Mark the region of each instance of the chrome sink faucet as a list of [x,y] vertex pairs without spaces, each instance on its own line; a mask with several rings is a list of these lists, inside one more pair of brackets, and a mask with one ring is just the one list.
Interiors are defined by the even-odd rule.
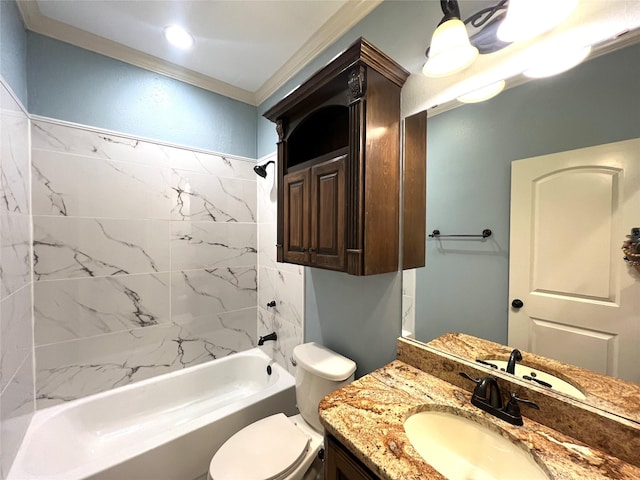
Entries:
[[461,376],[477,384],[471,396],[471,403],[475,406],[492,415],[513,425],[522,426],[523,422],[519,404],[522,403],[532,408],[539,409],[538,405],[531,401],[520,398],[512,391],[508,401],[504,406],[502,395],[496,378],[492,376],[487,376],[483,378],[475,379],[463,372],[459,372]]
[[515,370],[516,362],[522,360],[522,356],[521,352],[517,349],[513,349],[511,353],[506,367],[506,372],[511,374],[515,374]]

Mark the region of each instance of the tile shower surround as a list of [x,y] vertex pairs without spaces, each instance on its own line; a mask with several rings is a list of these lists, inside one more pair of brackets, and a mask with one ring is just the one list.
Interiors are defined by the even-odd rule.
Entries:
[[0,478],[4,478],[13,460],[28,426],[34,410],[33,376],[32,313],[32,273],[30,219],[31,207],[29,187],[29,118],[23,109],[9,93],[2,82],[0,85],[0,300]]
[[[42,118],[32,120],[0,81],[1,186],[0,229],[0,480],[7,474],[35,409],[82,397],[256,346],[256,337],[277,330],[278,342],[268,342],[263,349],[294,374],[290,361],[294,347],[303,341],[304,268],[275,262],[276,225],[276,194],[273,171],[264,181],[251,171],[255,161],[173,147]],[[276,308],[265,307],[270,300],[277,300]]]
[[257,193],[252,161],[198,152],[41,120],[32,121],[32,185],[34,249],[34,292],[36,379],[36,401],[39,408],[86,396],[256,346],[257,327]]

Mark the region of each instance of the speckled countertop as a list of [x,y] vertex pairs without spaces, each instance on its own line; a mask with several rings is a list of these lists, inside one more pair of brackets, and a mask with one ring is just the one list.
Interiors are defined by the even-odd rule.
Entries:
[[395,360],[387,365],[340,389],[323,399],[319,407],[321,420],[327,431],[334,436],[368,467],[382,479],[444,479],[441,475],[422,459],[412,446],[404,431],[403,425],[406,418],[417,411],[436,409],[471,418],[491,428],[526,450],[530,450],[537,462],[553,480],[586,479],[640,480],[640,468],[604,453],[546,426],[525,418],[525,425],[521,427],[513,426],[490,415],[471,405],[469,392],[415,368],[399,360]]
[[[551,373],[573,385],[583,392],[587,397],[585,402],[593,406],[640,423],[640,386],[636,384],[605,375],[523,351],[523,359],[519,363]],[[461,333],[448,333],[432,341],[426,345],[471,361],[491,359],[508,360],[512,348],[507,346],[485,340]]]

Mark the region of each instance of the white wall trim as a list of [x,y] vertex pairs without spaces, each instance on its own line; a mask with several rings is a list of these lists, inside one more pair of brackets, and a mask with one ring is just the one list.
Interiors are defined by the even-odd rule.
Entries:
[[36,1],[31,0],[16,0],[27,30],[32,31],[129,64],[157,73],[254,106],[258,106],[275,92],[306,65],[380,4],[384,0],[349,0],[270,78],[254,93],[142,52],[133,49],[108,39],[93,34],[42,15]]

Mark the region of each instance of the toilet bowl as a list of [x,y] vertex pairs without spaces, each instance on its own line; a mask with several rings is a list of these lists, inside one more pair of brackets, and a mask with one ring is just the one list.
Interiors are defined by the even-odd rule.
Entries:
[[323,433],[318,414],[318,405],[323,397],[353,380],[356,366],[354,362],[314,342],[295,346],[293,356],[296,366],[296,398],[300,414],[289,417],[279,413],[254,422],[236,433],[225,442],[211,459],[208,475],[208,480],[322,480],[322,463],[318,454],[323,448]]

